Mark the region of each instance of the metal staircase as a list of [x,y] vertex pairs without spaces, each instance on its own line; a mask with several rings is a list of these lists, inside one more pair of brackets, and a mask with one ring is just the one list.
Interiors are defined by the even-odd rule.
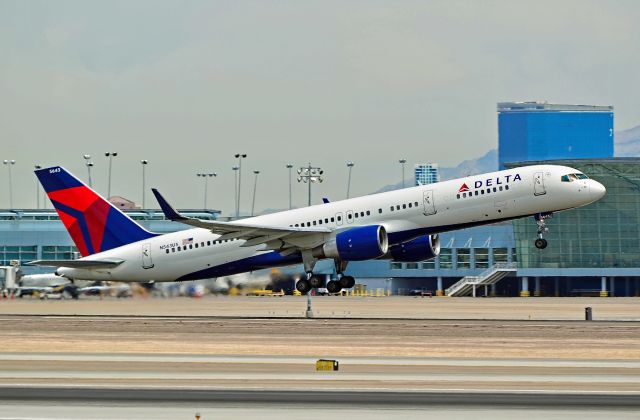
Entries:
[[478,286],[483,286],[497,283],[500,280],[512,273],[517,271],[517,263],[497,263],[477,276],[466,276],[445,290],[446,296],[463,296],[472,293],[475,297],[475,288]]

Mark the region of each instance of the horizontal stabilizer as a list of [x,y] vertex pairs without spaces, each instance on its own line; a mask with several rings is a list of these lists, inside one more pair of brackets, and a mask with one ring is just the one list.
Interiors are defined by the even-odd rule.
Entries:
[[32,265],[56,267],[63,267],[81,269],[113,268],[121,264],[125,260],[119,259],[88,260],[80,259],[78,260],[38,260],[29,262],[28,265]]

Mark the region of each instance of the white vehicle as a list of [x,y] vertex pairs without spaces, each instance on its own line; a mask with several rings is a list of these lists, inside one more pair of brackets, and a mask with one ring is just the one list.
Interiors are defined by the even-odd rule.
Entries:
[[61,267],[55,273],[70,279],[130,281],[180,281],[219,277],[266,268],[303,263],[308,278],[299,280],[296,287],[302,294],[320,285],[321,279],[313,275],[314,266],[319,259],[333,259],[339,278],[328,282],[326,287],[332,294],[354,286],[355,278],[342,275],[349,261],[387,259],[403,262],[424,261],[438,256],[440,249],[438,233],[534,215],[538,227],[537,248],[545,248],[545,219],[553,213],[586,205],[604,197],[605,187],[573,168],[553,164],[523,167],[302,208],[228,222],[202,220],[184,217],[174,210],[156,189],[152,189],[168,219],[196,227],[189,230],[160,235],[145,230],[63,168],[58,166],[37,170],[36,174],[83,257],[77,260],[39,260],[31,264]]

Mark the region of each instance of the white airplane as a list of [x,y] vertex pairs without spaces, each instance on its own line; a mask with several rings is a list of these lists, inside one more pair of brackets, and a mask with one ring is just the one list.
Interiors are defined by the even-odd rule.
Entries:
[[308,278],[298,281],[296,287],[302,294],[321,285],[321,277],[313,275],[314,266],[319,259],[333,259],[338,277],[325,285],[332,294],[355,285],[355,278],[342,274],[350,261],[381,259],[409,262],[428,260],[438,255],[440,250],[438,233],[534,215],[539,228],[535,246],[543,250],[547,246],[545,220],[553,213],[586,205],[603,197],[606,191],[603,185],[570,167],[549,165],[523,167],[302,208],[228,222],[202,220],[183,217],[153,188],[154,193],[167,218],[196,228],[162,235],[147,231],[59,165],[35,172],[82,256],[76,260],[38,260],[31,264],[59,267],[56,274],[71,279],[147,282],[183,281],[219,277],[266,268],[303,263]]

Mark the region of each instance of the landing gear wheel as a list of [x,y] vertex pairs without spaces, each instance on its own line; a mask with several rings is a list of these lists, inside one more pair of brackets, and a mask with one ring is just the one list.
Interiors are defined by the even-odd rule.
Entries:
[[548,228],[546,227],[545,220],[552,217],[554,215],[551,213],[540,213],[533,216],[536,222],[538,227],[537,231],[538,237],[534,243],[537,248],[541,250],[547,248],[547,241],[542,237],[547,231],[548,233]]
[[311,289],[312,288],[310,283],[309,280],[304,279],[300,279],[296,284],[296,288],[300,293],[304,295],[308,293]]
[[340,292],[342,288],[339,283],[338,281],[332,280],[328,282],[326,286],[327,290],[330,294],[335,294]]
[[317,288],[321,286],[322,280],[320,276],[312,275],[309,279],[310,286],[313,288]]
[[339,281],[340,286],[345,289],[347,289],[351,288],[355,286],[355,279],[351,276],[342,276],[340,280]]
[[547,246],[547,240],[543,238],[537,238],[534,243],[537,249],[545,249]]

